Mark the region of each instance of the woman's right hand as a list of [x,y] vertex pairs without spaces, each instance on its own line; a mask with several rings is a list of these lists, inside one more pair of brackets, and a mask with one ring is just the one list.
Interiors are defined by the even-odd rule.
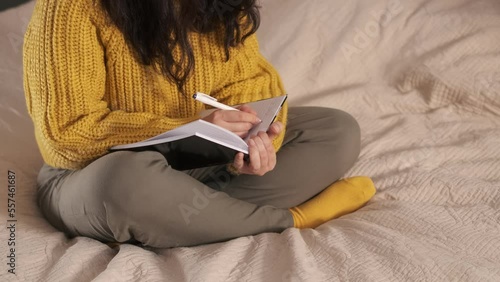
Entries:
[[242,138],[246,137],[250,129],[255,125],[261,122],[261,121],[257,116],[255,111],[251,107],[244,105],[238,107],[239,111],[227,110],[217,110],[202,119],[222,127],[233,132]]

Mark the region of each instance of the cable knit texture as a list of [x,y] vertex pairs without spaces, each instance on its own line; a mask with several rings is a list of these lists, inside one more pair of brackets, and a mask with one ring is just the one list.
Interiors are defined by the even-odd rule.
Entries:
[[[199,113],[206,106],[178,92],[175,85],[151,66],[145,66],[136,60],[131,49],[126,43],[122,34],[113,24],[97,0],[38,0],[26,32],[23,50],[24,86],[28,111],[34,123],[36,139],[44,161],[51,166],[69,169],[80,169],[107,153],[110,147],[120,144],[138,142],[197,119]],[[192,33],[190,39],[195,56],[196,67],[186,85],[187,93],[205,92],[227,104],[232,105],[283,95],[285,91],[281,80],[276,71],[260,53],[256,35],[249,37],[242,46],[231,50],[229,61],[225,61],[224,48],[218,44],[215,34],[203,34]],[[277,119],[286,125],[287,107],[286,103]],[[273,142],[277,151],[283,142],[284,132]]]

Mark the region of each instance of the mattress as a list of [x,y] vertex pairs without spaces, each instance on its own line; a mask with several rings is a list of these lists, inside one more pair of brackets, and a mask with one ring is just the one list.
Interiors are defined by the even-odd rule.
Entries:
[[[288,229],[281,233],[268,233],[234,239],[226,242],[186,248],[159,249],[126,244],[113,248],[90,238],[80,237],[69,239],[45,220],[36,204],[36,176],[42,163],[33,134],[33,126],[26,111],[22,82],[22,40],[34,3],[30,2],[0,13],[1,54],[0,59],[0,180],[1,186],[0,221],[9,227],[7,208],[8,171],[15,172],[15,229],[0,228],[2,263],[0,281],[495,281],[500,281],[500,5],[497,0],[397,0],[349,1],[327,0],[304,1],[294,0],[262,0],[262,24],[258,32],[261,51],[280,72],[289,96],[290,106],[316,105],[342,109],[352,114],[360,124],[362,132],[362,150],[358,161],[344,176],[366,175],[372,177],[378,191],[371,201],[358,211],[328,222],[315,229]],[[15,240],[15,275],[8,272],[11,253],[8,238]]]

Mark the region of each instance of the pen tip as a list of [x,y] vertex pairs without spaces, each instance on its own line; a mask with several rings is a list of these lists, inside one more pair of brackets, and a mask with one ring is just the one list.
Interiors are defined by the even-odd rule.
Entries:
[[196,93],[194,94],[193,94],[192,98],[196,99],[197,95]]

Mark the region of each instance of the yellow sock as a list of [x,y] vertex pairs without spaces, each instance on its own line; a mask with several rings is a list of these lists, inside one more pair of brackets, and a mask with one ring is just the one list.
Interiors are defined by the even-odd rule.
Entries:
[[372,198],[376,191],[372,181],[369,177],[357,176],[340,180],[332,184],[316,196],[300,205],[289,209],[292,214],[294,221],[294,227],[299,228],[314,228],[330,220],[352,212],[358,209],[368,202]]

